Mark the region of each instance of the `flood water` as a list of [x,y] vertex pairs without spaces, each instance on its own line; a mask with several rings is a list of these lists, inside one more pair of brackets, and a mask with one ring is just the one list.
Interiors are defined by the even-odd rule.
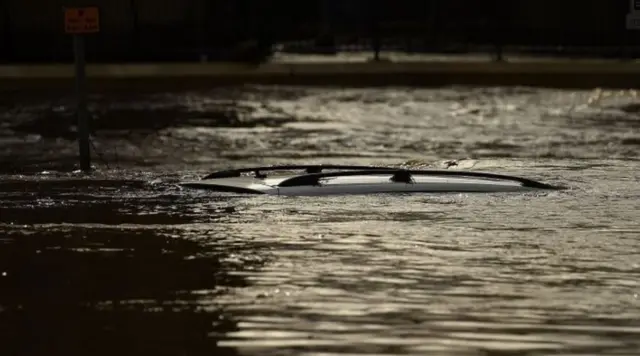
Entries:
[[[247,86],[195,92],[91,97],[96,171],[90,178],[74,172],[76,143],[72,141],[71,98],[63,94],[0,98],[0,355],[505,355],[640,355],[640,102],[633,91],[568,91],[526,88],[407,88],[347,89]],[[521,194],[431,194],[330,197],[268,197],[183,190],[174,183],[219,169],[257,164],[296,163],[384,164],[442,168],[448,160],[457,160],[457,168],[514,174],[568,187],[565,191]]]

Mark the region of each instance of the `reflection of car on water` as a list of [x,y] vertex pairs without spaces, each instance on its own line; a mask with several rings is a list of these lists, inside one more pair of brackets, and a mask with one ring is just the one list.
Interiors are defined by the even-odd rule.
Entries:
[[[392,193],[453,193],[458,192],[479,193],[502,192],[521,192],[541,190],[555,190],[563,188],[524,178],[500,174],[471,171],[451,170],[418,170],[390,167],[335,165],[283,165],[277,166],[253,167],[213,172],[200,180],[183,182],[179,185],[185,187],[222,192],[298,196]],[[303,170],[303,173],[290,173],[297,170]],[[266,172],[280,172],[270,176]]]

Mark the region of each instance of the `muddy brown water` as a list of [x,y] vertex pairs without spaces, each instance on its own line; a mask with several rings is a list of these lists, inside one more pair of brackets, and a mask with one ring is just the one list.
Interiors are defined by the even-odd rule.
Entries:
[[[6,97],[0,102],[0,352],[4,355],[289,355],[636,355],[640,353],[640,119],[635,91],[621,91],[451,87],[438,89],[390,88],[368,89],[248,86],[203,91],[111,96],[92,95],[95,173],[89,177],[73,172],[76,159],[71,98],[61,95]],[[176,183],[214,170],[255,164],[300,163],[382,164],[440,168],[455,159],[459,168],[515,174],[569,187],[566,191],[522,194],[430,194],[300,198],[251,196],[183,190]]]

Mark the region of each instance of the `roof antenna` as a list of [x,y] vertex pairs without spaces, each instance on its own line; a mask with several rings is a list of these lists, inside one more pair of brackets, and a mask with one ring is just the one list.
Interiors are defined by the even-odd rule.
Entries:
[[396,173],[389,179],[393,182],[398,183],[405,183],[409,184],[413,183],[413,181],[411,173],[407,171],[400,171]]

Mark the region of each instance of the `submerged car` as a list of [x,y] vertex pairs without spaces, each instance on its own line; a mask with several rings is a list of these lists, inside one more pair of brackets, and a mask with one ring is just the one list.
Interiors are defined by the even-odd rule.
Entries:
[[[541,190],[557,190],[563,188],[525,178],[499,174],[473,171],[451,170],[419,170],[391,167],[336,165],[281,165],[273,166],[252,167],[214,172],[196,181],[190,181],[179,183],[184,187],[222,192],[292,196],[305,196],[392,193],[458,193],[523,192]],[[297,170],[303,173],[291,173]],[[266,173],[280,173],[271,175]]]

